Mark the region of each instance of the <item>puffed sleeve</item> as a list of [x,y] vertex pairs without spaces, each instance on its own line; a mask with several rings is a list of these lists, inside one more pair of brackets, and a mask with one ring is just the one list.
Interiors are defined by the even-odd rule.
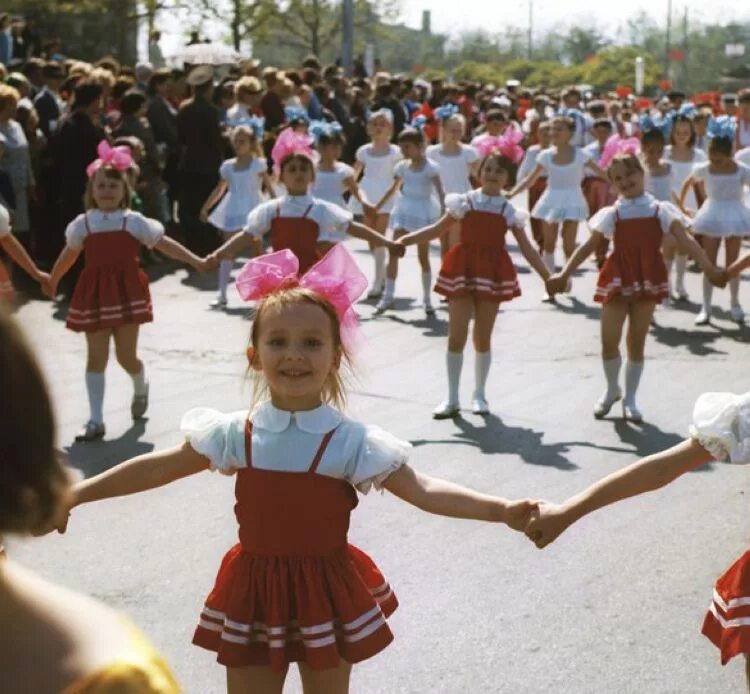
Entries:
[[545,172],[549,173],[549,168],[552,156],[552,153],[550,149],[545,149],[540,152],[538,156],[536,161],[536,165],[541,166],[545,171]]
[[462,219],[468,210],[469,208],[466,194],[450,193],[445,196],[445,204],[446,212],[452,217],[456,219]]
[[260,204],[253,208],[248,215],[246,223],[243,232],[257,238],[261,238],[266,233],[270,230],[272,216],[280,203],[278,200],[271,200]]
[[320,229],[320,240],[327,240],[326,235],[337,232],[342,229],[346,229],[353,219],[353,215],[351,211],[347,209],[326,201],[315,199],[315,205],[314,212],[311,216],[318,222]]
[[717,460],[724,461],[728,460],[736,464],[750,464],[750,393],[739,395],[728,393],[709,392],[700,396],[695,404],[693,412],[693,422],[689,431],[690,435]]
[[610,206],[603,208],[594,214],[588,223],[589,227],[592,231],[597,231],[603,234],[605,238],[611,239],[614,236],[616,216],[614,207]]
[[394,177],[399,178],[403,178],[405,171],[409,164],[408,160],[400,160],[395,164],[393,173]]
[[367,494],[373,486],[379,491],[387,477],[407,462],[412,448],[411,444],[397,438],[379,427],[366,425],[362,443],[358,450],[353,468],[348,475],[349,480],[362,494]]
[[9,214],[7,210],[4,206],[0,205],[0,238],[10,235],[10,218]]
[[664,233],[670,233],[673,222],[678,221],[685,227],[689,222],[679,209],[674,204],[667,202],[659,202],[659,211],[658,211],[661,228]]
[[521,209],[509,203],[505,206],[504,215],[508,227],[524,228],[529,217],[528,213],[524,210]]
[[211,469],[229,475],[246,466],[244,450],[244,424],[246,413],[232,413],[226,414],[210,408],[196,408],[189,411],[183,416],[180,427],[185,439],[195,451],[209,460]]
[[69,223],[66,229],[65,234],[66,243],[68,247],[74,250],[82,250],[87,234],[85,219],[85,214],[81,214]]
[[462,148],[466,162],[469,166],[480,159],[480,155],[472,146],[468,145],[464,145]]
[[347,180],[354,177],[354,171],[352,167],[345,163],[341,163],[339,169],[342,181]]
[[219,171],[219,176],[226,181],[230,180],[232,170],[234,165],[232,160],[225,160],[221,165]]
[[750,167],[744,164],[740,164],[739,169],[740,167],[740,178],[742,185],[746,186],[750,186]]
[[361,146],[357,150],[355,154],[355,159],[359,162],[365,164],[367,163],[367,147],[370,146],[366,144]]
[[146,217],[136,212],[130,212],[127,218],[127,230],[132,235],[141,243],[149,248],[156,246],[163,237],[165,232],[164,227],[160,222],[154,219]]
[[745,148],[738,150],[735,155],[735,159],[738,163],[743,164],[750,167],[750,147],[745,147]]
[[694,181],[698,181],[702,182],[706,180],[707,172],[708,174],[709,165],[705,163],[698,163],[694,165],[690,174]]
[[440,170],[438,166],[435,162],[430,159],[426,159],[426,172],[429,177],[435,178],[440,176]]

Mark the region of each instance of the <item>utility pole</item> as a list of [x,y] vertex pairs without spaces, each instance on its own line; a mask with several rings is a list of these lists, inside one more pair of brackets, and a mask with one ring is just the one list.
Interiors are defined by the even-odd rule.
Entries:
[[683,18],[683,37],[682,41],[683,45],[683,88],[687,90],[689,89],[688,81],[689,73],[689,68],[688,63],[689,59],[688,16],[688,8],[685,6]]
[[528,48],[527,46],[528,59],[532,61],[533,53],[533,0],[528,0]]
[[352,75],[353,59],[353,35],[354,23],[353,19],[354,11],[353,0],[342,0],[342,23],[343,27],[342,50],[342,67],[347,75]]
[[668,6],[666,30],[665,52],[664,61],[664,79],[669,80],[670,78],[670,63],[671,41],[671,30],[672,8],[672,0],[668,0]]

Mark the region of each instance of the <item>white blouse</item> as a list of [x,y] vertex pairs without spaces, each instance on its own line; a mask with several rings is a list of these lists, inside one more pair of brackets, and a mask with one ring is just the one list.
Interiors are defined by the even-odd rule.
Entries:
[[556,148],[550,148],[542,151],[537,157],[537,165],[542,167],[548,176],[548,190],[562,190],[574,188],[579,188],[585,176],[585,167],[591,156],[586,152],[579,148],[574,149],[574,158],[569,164],[561,165],[554,163],[554,157],[556,153]]
[[[317,472],[323,475],[348,481],[362,493],[366,493],[373,487],[380,489],[385,479],[407,462],[412,446],[379,428],[351,420],[334,408],[324,404],[313,410],[292,412],[276,408],[269,400],[256,408],[250,416],[253,425],[251,454],[253,468],[290,472],[304,472],[309,469],[325,434],[335,429],[333,436],[320,461]],[[180,427],[191,447],[209,460],[211,469],[229,475],[247,466],[245,451],[245,424],[248,417],[248,411],[224,413],[209,408],[197,408],[185,413]]]
[[427,157],[438,166],[440,178],[445,193],[464,193],[471,189],[470,177],[472,166],[480,158],[478,153],[471,145],[461,144],[459,154],[445,154],[442,145],[437,144],[427,147]]
[[354,178],[354,173],[353,168],[342,162],[336,162],[333,171],[323,170],[316,170],[315,178],[310,191],[313,197],[336,205],[343,208],[347,207],[344,198],[345,186],[344,182]]
[[472,210],[491,213],[504,216],[508,227],[524,228],[527,217],[527,213],[513,206],[503,195],[491,196],[484,194],[480,188],[464,194],[450,194],[446,196],[445,204],[447,213],[456,219],[462,219],[466,213]]
[[709,392],[701,395],[696,401],[693,412],[693,422],[689,429],[690,437],[694,439],[718,461],[730,461],[736,464],[750,464],[750,392],[739,395],[731,393]]
[[65,235],[67,246],[74,250],[81,250],[89,233],[97,233],[124,230],[131,234],[141,243],[149,248],[155,247],[164,236],[164,226],[155,219],[148,218],[137,212],[130,210],[119,210],[109,213],[104,212],[98,209],[92,209],[76,217],[66,228]]
[[325,201],[317,199],[310,195],[298,196],[285,195],[278,199],[266,201],[257,206],[250,212],[244,229],[244,233],[260,238],[270,231],[272,221],[276,216],[298,218],[305,216],[319,225],[319,240],[323,241],[327,239],[329,235],[334,234],[343,226],[347,226],[352,220],[352,212]]
[[658,217],[663,233],[669,233],[674,220],[683,223],[683,217],[679,210],[671,203],[658,201],[649,192],[644,195],[630,199],[619,197],[615,205],[604,207],[593,215],[588,224],[591,230],[600,232],[607,238],[613,238],[617,219],[618,213],[621,220],[629,219],[654,217],[658,204]]
[[693,179],[704,183],[707,197],[714,201],[741,201],[743,197],[743,187],[750,184],[750,168],[744,164],[738,162],[736,173],[716,174],[710,172],[710,162],[705,162],[694,166],[692,174]]
[[10,235],[11,228],[10,223],[10,216],[8,210],[4,206],[0,205],[0,238]]
[[437,165],[428,159],[425,159],[423,166],[417,170],[411,169],[411,162],[408,160],[402,160],[397,163],[394,169],[394,177],[404,180],[400,191],[401,195],[410,198],[429,199],[435,191],[433,180],[439,177],[439,171]]

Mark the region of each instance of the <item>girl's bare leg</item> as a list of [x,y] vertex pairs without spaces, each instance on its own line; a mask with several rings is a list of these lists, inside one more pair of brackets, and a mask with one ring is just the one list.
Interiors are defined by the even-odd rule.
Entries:
[[452,417],[459,413],[459,391],[460,379],[463,362],[463,351],[467,342],[469,325],[474,311],[474,303],[472,297],[450,298],[448,304],[449,310],[448,347],[446,355],[446,362],[448,386],[448,398],[433,411],[433,417],[439,419]]
[[139,333],[139,325],[129,324],[114,329],[113,333],[117,360],[133,381],[134,393],[131,405],[131,414],[134,420],[142,418],[148,408],[148,396],[149,388],[144,365],[137,355],[137,348]]
[[489,408],[486,397],[486,384],[492,360],[491,345],[491,337],[499,309],[499,302],[482,300],[476,300],[474,307],[474,321],[473,340],[475,351],[475,387],[472,406],[472,411],[477,414],[489,414]]
[[[701,310],[695,320],[695,325],[704,325],[709,323],[711,319],[713,286],[705,275],[702,277],[703,301],[703,305]],[[703,235],[702,240],[702,245],[710,261],[715,264],[717,259],[721,239]]]
[[[557,242],[558,232],[558,224],[544,221],[541,222],[542,238],[542,258],[545,265],[551,273],[555,273],[555,250]],[[545,293],[543,301],[554,302],[554,297]]]
[[[398,272],[399,257],[388,251],[388,260],[383,291],[376,308],[377,312],[382,312],[391,307],[393,304],[395,293],[395,284]],[[393,234],[394,241],[400,238],[409,232],[402,229],[394,229]]]
[[303,690],[304,694],[348,694],[351,671],[351,664],[342,660],[337,668],[318,671],[312,669],[305,663],[299,663],[299,671],[303,686]]
[[626,337],[628,357],[625,373],[625,394],[623,402],[623,407],[626,418],[635,421],[641,421],[642,416],[636,405],[635,397],[643,370],[645,355],[645,344],[648,332],[656,305],[656,301],[635,301],[630,304],[627,335]]
[[[383,293],[386,276],[386,266],[388,257],[386,248],[381,246],[376,247],[368,241],[374,261],[374,272],[372,284],[368,294],[368,298],[377,298]],[[382,234],[386,234],[389,218],[389,214],[366,215],[364,221],[366,225]]]
[[267,666],[252,666],[254,667],[226,668],[227,676],[227,694],[282,694],[284,682],[288,671],[276,672]]
[[579,222],[576,220],[567,220],[563,222],[562,229],[563,249],[566,260],[572,256],[576,249],[576,241]]
[[[745,316],[740,304],[739,297],[740,277],[738,276],[729,280],[730,296],[730,309],[733,321],[743,324]],[[742,239],[739,237],[730,237],[725,239],[725,266],[728,267],[738,258]]]
[[608,414],[613,404],[623,396],[619,384],[619,374],[622,362],[619,349],[624,324],[628,314],[628,303],[621,299],[615,299],[602,306],[600,331],[602,348],[602,362],[606,380],[606,389],[594,407],[594,417],[601,418]]
[[428,316],[433,315],[434,311],[431,300],[432,280],[431,268],[429,256],[430,243],[417,243],[418,257],[421,269],[421,280],[423,292],[423,306]]
[[108,361],[110,338],[113,332],[109,329],[85,333],[87,344],[87,359],[85,380],[89,405],[89,419],[84,428],[75,439],[79,441],[90,441],[100,439],[104,434],[103,404],[105,387],[105,372]]

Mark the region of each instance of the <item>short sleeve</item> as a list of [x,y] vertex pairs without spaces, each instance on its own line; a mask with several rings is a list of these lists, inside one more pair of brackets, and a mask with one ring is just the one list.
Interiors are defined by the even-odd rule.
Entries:
[[740,180],[743,186],[750,186],[750,167],[744,164],[739,164],[740,174]]
[[609,206],[601,209],[592,216],[588,223],[590,230],[599,232],[606,238],[610,239],[614,236],[616,217],[616,212],[614,206]]
[[701,162],[694,165],[691,172],[691,176],[694,181],[698,181],[702,182],[705,181],[708,174],[709,164]]
[[658,212],[661,228],[664,233],[670,233],[671,228],[673,223],[676,221],[685,226],[687,225],[688,221],[679,209],[674,204],[667,202],[660,202]]
[[352,221],[353,215],[351,211],[332,203],[323,200],[315,199],[315,211],[313,216],[320,226],[320,240],[330,240],[325,237],[329,234],[338,232],[343,228],[347,227]]
[[426,174],[431,178],[440,177],[440,170],[437,164],[433,161],[427,158],[425,166],[426,170]]
[[[393,173],[394,177],[399,178],[403,178],[406,170],[409,164],[409,162],[405,160],[400,160],[395,164]],[[429,160],[427,160],[430,164]]]
[[739,163],[750,167],[750,147],[746,147],[736,152],[735,156],[735,160]]
[[508,227],[524,228],[529,217],[528,213],[509,203],[507,203],[504,210],[503,216],[505,217]]
[[592,150],[585,148],[576,148],[576,158],[584,165],[590,161],[595,161],[596,155]]
[[363,494],[368,493],[372,487],[379,491],[382,487],[382,483],[395,471],[407,462],[412,448],[411,444],[395,437],[377,426],[366,426],[363,442],[358,451],[353,469],[348,476],[349,481]]
[[0,238],[10,235],[10,216],[8,210],[4,206],[0,205]]
[[363,164],[367,164],[367,148],[370,146],[366,144],[359,147],[356,152],[355,156],[355,160]]
[[221,165],[219,169],[219,173],[220,177],[226,181],[229,181],[231,177],[232,171],[234,165],[232,160],[225,160]]
[[265,173],[267,170],[267,162],[265,158],[260,157],[253,160],[252,165],[252,172],[259,175]]
[[466,144],[463,148],[464,157],[468,166],[479,160],[480,156],[478,152],[472,147]]
[[446,212],[452,217],[461,220],[469,209],[469,206],[466,194],[451,193],[445,196],[445,204]]
[[551,163],[552,157],[552,151],[549,149],[545,149],[539,153],[536,163],[537,165],[542,166],[545,172],[549,173],[549,168]]
[[257,238],[260,238],[269,231],[272,217],[280,202],[276,200],[272,200],[261,204],[252,209],[248,215],[246,223],[243,229],[243,232]]
[[146,217],[136,212],[129,212],[127,218],[127,231],[137,239],[141,243],[149,248],[156,246],[163,237],[165,232],[164,227],[160,222],[154,219]]
[[[227,414],[208,408],[196,408],[187,412],[182,418],[180,429],[186,440],[195,451],[209,460],[211,469],[227,475],[234,474],[238,469],[246,467],[244,452],[244,435],[243,428],[246,414],[238,412]],[[238,438],[242,445],[238,446]]]
[[65,231],[65,237],[67,246],[74,250],[82,250],[87,234],[86,222],[84,214],[81,214],[69,223]]
[[696,401],[693,412],[693,421],[689,431],[691,438],[695,440],[718,461],[729,461],[736,464],[750,464],[750,393],[739,395],[728,393],[709,392],[701,395]]
[[350,165],[343,163],[339,163],[339,169],[340,175],[342,182],[346,180],[354,177],[354,171]]

